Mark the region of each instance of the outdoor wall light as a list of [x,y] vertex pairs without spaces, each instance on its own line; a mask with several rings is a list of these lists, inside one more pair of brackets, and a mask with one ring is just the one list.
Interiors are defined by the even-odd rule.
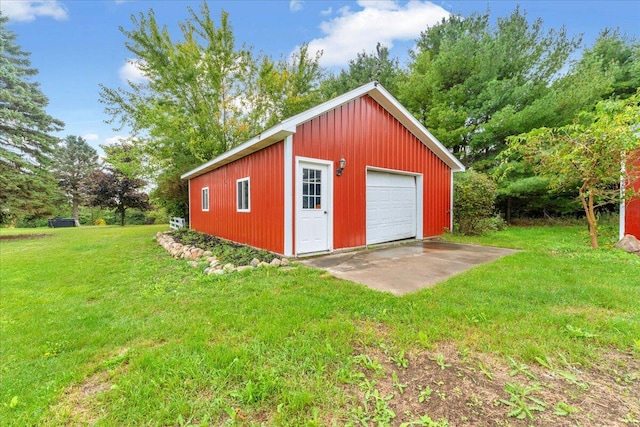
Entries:
[[336,176],[341,176],[346,165],[346,161],[343,156],[339,161],[339,167],[336,171]]

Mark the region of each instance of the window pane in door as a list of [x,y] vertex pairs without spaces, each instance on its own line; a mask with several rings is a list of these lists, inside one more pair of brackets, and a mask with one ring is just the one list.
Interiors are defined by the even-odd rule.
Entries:
[[307,168],[303,168],[302,191],[302,209],[322,209],[321,194],[322,194],[321,183],[321,170]]

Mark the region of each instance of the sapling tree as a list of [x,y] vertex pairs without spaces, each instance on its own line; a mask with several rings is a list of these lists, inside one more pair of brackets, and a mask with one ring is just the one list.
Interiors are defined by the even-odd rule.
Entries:
[[[598,226],[597,207],[607,204],[619,202],[621,196],[620,187],[620,180],[630,182],[638,177],[638,162],[626,160],[635,158],[640,149],[640,90],[635,95],[625,100],[612,100],[602,101],[597,104],[594,111],[581,113],[576,121],[572,124],[558,128],[542,128],[511,138],[509,152],[514,155],[522,155],[538,174],[549,179],[551,187],[556,189],[575,185],[588,224],[591,244],[593,248],[598,248]],[[626,162],[626,173],[622,173],[622,164]],[[630,191],[622,197],[630,197]]]

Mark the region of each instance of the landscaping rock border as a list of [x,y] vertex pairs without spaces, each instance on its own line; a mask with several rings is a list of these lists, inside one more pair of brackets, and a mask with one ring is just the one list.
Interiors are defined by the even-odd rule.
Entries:
[[623,250],[629,253],[635,254],[640,256],[640,241],[634,235],[627,234],[617,243],[616,243],[615,247]]
[[269,263],[261,261],[256,258],[252,259],[249,265],[240,266],[236,266],[230,263],[223,264],[210,252],[197,247],[176,242],[170,232],[158,232],[156,235],[157,242],[173,257],[177,259],[186,259],[191,266],[195,268],[201,265],[201,261],[205,260],[209,264],[202,272],[208,275],[214,274],[219,275],[231,273],[237,271],[243,271],[255,268],[264,267],[287,267],[290,263],[287,258],[275,258]]

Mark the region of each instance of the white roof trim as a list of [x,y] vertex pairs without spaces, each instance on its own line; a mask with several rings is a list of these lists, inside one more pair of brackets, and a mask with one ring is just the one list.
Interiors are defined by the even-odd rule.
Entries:
[[182,175],[181,179],[191,179],[248,155],[272,144],[281,141],[286,137],[295,133],[297,126],[316,117],[364,95],[369,95],[375,100],[438,156],[444,162],[451,168],[453,172],[465,171],[464,165],[452,154],[404,107],[385,89],[379,84],[373,82],[362,86],[290,118],[204,164]]

